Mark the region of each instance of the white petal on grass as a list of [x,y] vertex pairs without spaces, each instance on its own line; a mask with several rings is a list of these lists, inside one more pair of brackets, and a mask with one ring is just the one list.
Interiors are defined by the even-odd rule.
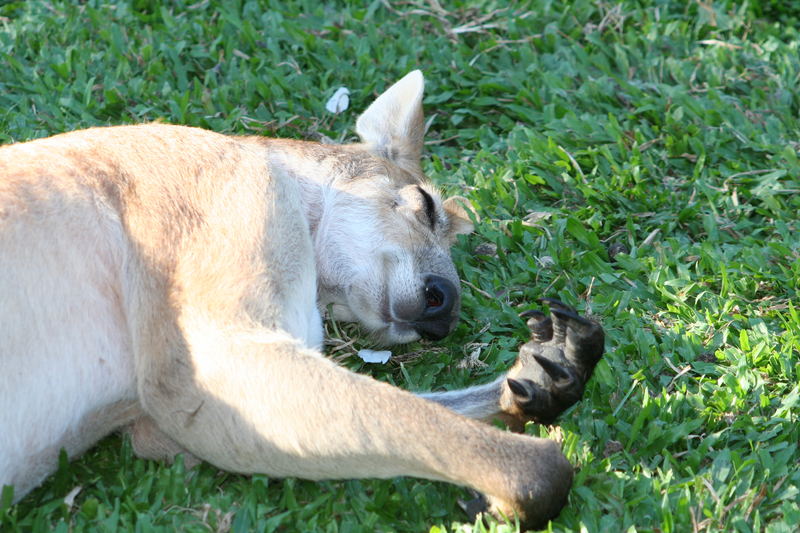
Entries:
[[358,351],[358,356],[367,363],[386,363],[390,359],[392,355],[392,351],[378,351],[367,349],[362,349]]
[[346,110],[349,106],[349,97],[350,91],[345,87],[340,87],[327,102],[325,107],[329,112],[338,114]]
[[74,505],[75,499],[82,489],[82,485],[78,485],[73,488],[64,498],[63,502],[67,507],[70,511]]

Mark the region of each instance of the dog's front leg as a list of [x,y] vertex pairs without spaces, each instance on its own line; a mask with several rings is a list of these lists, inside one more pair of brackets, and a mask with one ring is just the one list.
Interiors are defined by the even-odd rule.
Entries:
[[501,419],[514,431],[522,431],[527,420],[550,424],[565,410],[581,399],[585,385],[604,351],[604,334],[601,326],[596,322],[580,316],[571,308],[556,300],[543,300],[550,304],[552,317],[538,311],[528,313],[532,339],[520,348],[519,356],[515,364],[509,372],[490,383],[454,391],[421,394],[424,398],[438,403],[465,416],[486,421]]
[[165,433],[196,456],[230,471],[316,479],[412,476],[466,485],[486,494],[492,511],[510,516],[516,515],[528,526],[540,525],[557,514],[565,502],[572,478],[572,468],[554,442],[501,431],[457,415],[449,410],[384,383],[347,371],[283,334],[264,332],[236,332],[199,321],[184,331],[185,354],[178,341],[172,344],[171,364],[142,367],[141,392],[143,407]]

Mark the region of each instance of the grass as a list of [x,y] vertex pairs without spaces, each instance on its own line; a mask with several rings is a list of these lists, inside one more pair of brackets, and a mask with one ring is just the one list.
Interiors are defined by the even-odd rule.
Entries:
[[[569,504],[549,527],[554,531],[794,531],[800,520],[800,386],[800,227],[800,63],[797,2],[551,1],[312,2],[242,1],[72,3],[32,1],[0,5],[0,141],[7,143],[95,125],[162,120],[230,132],[350,141],[355,117],[379,91],[411,69],[422,68],[427,78],[428,151],[424,168],[447,191],[469,196],[481,218],[474,234],[460,240],[453,252],[464,283],[463,321],[445,342],[401,347],[387,366],[361,365],[346,347],[332,355],[351,367],[412,390],[453,388],[488,380],[509,366],[527,331],[517,314],[543,296],[556,296],[598,317],[607,329],[608,351],[579,405],[561,419],[560,430],[530,426],[531,434],[562,434],[564,451],[579,470]],[[316,482],[230,475],[205,465],[189,471],[133,458],[128,442],[112,436],[78,461],[67,463],[44,485],[13,507],[7,489],[0,500],[0,531],[483,531],[482,524],[467,524],[455,501],[466,493],[455,486],[411,479]],[[324,103],[340,85],[351,88],[351,108],[337,116],[325,111]],[[490,531],[514,531],[514,527],[490,523]],[[628,250],[610,258],[609,247]],[[475,356],[481,364],[458,364]]]

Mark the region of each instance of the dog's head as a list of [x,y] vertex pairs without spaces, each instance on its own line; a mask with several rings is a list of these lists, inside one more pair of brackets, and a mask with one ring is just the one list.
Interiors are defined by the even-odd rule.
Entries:
[[331,304],[335,318],[346,321],[357,321],[369,329],[378,341],[387,344],[408,342],[421,338],[440,339],[449,334],[457,322],[460,306],[459,279],[449,253],[456,235],[471,232],[472,226],[459,198],[444,199],[423,174],[420,166],[424,129],[422,102],[424,81],[420,71],[414,71],[389,88],[359,118],[355,129],[364,143],[331,148],[327,192],[314,234],[318,273],[320,304]]

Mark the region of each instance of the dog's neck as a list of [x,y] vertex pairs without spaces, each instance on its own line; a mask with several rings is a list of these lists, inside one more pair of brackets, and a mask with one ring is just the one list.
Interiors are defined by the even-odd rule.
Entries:
[[288,176],[294,179],[299,186],[298,190],[300,194],[302,207],[312,240],[315,242],[320,224],[331,204],[336,192],[331,184],[333,177],[324,159],[318,160],[307,157],[282,158],[279,164],[285,171]]
[[[298,184],[303,209],[312,239],[315,243],[320,229],[330,227],[326,222],[338,202],[343,201],[343,196],[348,194],[335,185],[343,170],[352,171],[349,167],[341,168],[342,163],[341,154],[335,153],[345,147],[321,145],[313,143],[293,141],[291,145],[283,144],[284,154],[288,149],[296,152],[295,157],[282,157],[278,163]],[[351,209],[357,204],[350,197],[347,202]],[[353,165],[361,164],[360,158],[356,155]],[[351,145],[354,149],[354,153],[358,153],[357,147]]]
[[312,240],[312,242],[316,240],[318,230],[320,226],[320,222],[324,216],[325,211],[329,208],[331,196],[336,192],[328,185],[316,180],[303,175],[296,175],[297,180],[302,201],[302,207]]

